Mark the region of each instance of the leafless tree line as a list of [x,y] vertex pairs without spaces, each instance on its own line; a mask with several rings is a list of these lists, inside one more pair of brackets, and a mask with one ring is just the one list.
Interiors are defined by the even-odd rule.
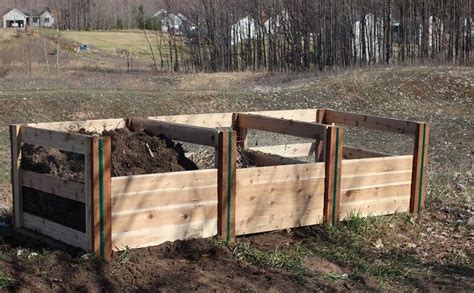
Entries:
[[181,59],[199,70],[218,71],[254,70],[262,69],[274,71],[294,70],[292,71],[321,70],[334,67],[363,66],[381,64],[402,64],[418,62],[448,62],[456,64],[469,64],[473,34],[472,19],[474,12],[472,0],[266,0],[228,1],[222,0],[197,0],[190,3],[185,14],[192,24],[193,30],[188,32],[184,31],[184,43],[187,49]]
[[[185,16],[178,30],[143,32],[149,44],[154,69],[164,68],[172,70],[223,71],[256,70],[287,71],[323,70],[336,67],[367,66],[381,64],[402,64],[424,62],[447,62],[455,64],[469,64],[473,33],[472,19],[474,14],[473,0],[175,0],[42,0],[56,13],[58,26],[62,29],[115,29],[120,24],[120,28],[141,28],[136,23],[140,10],[150,17],[160,8],[164,8],[171,14]],[[10,0],[10,2],[28,2],[28,0]]]

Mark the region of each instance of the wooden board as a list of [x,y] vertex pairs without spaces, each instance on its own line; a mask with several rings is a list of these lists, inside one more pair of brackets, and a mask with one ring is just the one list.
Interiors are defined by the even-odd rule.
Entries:
[[343,155],[344,159],[359,159],[363,158],[382,157],[386,157],[391,156],[388,154],[364,149],[346,146],[344,146],[343,151]]
[[214,129],[189,125],[145,119],[127,119],[126,123],[128,128],[134,131],[142,129],[148,134],[158,136],[163,134],[174,140],[209,146],[217,146],[217,141],[218,131]]
[[378,158],[355,159],[353,160],[342,160],[342,176],[358,174],[371,173],[383,172],[396,171],[411,170],[413,159],[413,155],[408,155],[404,156],[398,156]]
[[297,144],[278,145],[270,146],[257,146],[248,148],[249,150],[263,152],[269,154],[279,155],[290,158],[301,157],[313,156],[315,153],[315,147],[316,147],[314,143],[301,143]]
[[13,197],[13,223],[15,228],[19,228],[23,227],[23,198],[22,185],[20,173],[21,157],[21,142],[19,136],[21,125],[10,125],[10,135],[11,157],[11,178]]
[[376,199],[368,201],[353,203],[341,204],[340,215],[340,219],[345,219],[353,215],[357,215],[361,217],[385,215],[393,214],[397,212],[407,212],[409,209],[409,196],[403,197],[387,197],[381,200]]
[[162,225],[155,228],[145,229],[123,232],[113,233],[113,250],[124,250],[130,248],[136,248],[152,246],[161,244],[167,241],[174,241],[178,239],[206,238],[216,235],[217,231],[217,218],[203,221],[194,221],[190,223],[171,225]]
[[160,244],[165,241],[171,241],[193,237],[208,237],[217,234],[217,169],[190,171],[144,175],[112,178],[112,238],[114,249],[122,249],[127,245],[131,247],[140,247]]
[[279,155],[275,154],[270,154],[258,151],[248,149],[248,150],[243,151],[245,155],[256,167],[269,166],[291,165],[304,163],[304,162],[293,158],[283,157]]
[[417,122],[403,120],[397,119],[374,116],[347,112],[343,112],[327,109],[326,108],[325,115],[325,122],[328,124],[334,123],[339,124],[350,126],[354,126],[383,131],[392,132],[403,134],[414,135],[416,131]]
[[[149,119],[179,123],[205,127],[226,128],[232,126],[232,113],[213,113],[209,114],[180,115],[168,116],[149,117]],[[289,110],[267,111],[242,112],[251,114],[264,115],[270,117],[309,122],[314,122],[314,120],[316,109],[303,109],[299,110]]]
[[[44,129],[66,131],[77,131],[82,128],[83,128],[89,131],[100,132],[125,127],[125,119],[121,118],[117,118],[115,119],[108,119],[77,121],[51,122],[37,123],[29,123],[28,126]],[[159,116],[147,117],[148,119],[171,122],[205,127],[220,128],[224,128],[231,127],[232,113],[206,113],[204,114],[180,115]],[[269,116],[270,117],[280,118],[310,122],[314,122],[314,118],[316,109],[298,109],[296,110],[259,111],[244,113],[251,113]]]
[[430,128],[428,123],[418,123],[414,143],[414,153],[412,169],[413,170],[412,177],[412,182],[410,204],[410,212],[414,214],[418,213],[424,208],[426,192],[427,172],[428,153],[429,143],[429,133]]
[[236,210],[236,235],[242,235],[296,227],[321,223],[323,214],[324,170],[325,163],[313,163],[309,164],[237,169],[237,184],[236,189],[237,193]]
[[81,232],[42,218],[26,213],[24,213],[24,227],[39,233],[50,237],[72,246],[80,248],[86,250],[88,249],[86,242],[86,234]]
[[191,224],[195,221],[199,221],[212,220],[217,218],[217,201],[212,201],[208,202],[202,202],[197,204],[176,206],[169,208],[144,209],[126,212],[112,213],[112,233],[128,231],[139,230],[154,227],[159,227],[163,225],[168,225]]
[[66,180],[56,177],[50,175],[42,174],[37,173],[25,170],[21,170],[20,174],[21,174],[22,185],[31,188],[44,192],[80,202],[85,203],[85,184]]
[[21,142],[33,144],[57,149],[77,153],[84,154],[85,152],[86,146],[89,141],[89,137],[85,135],[58,131],[35,128],[26,126],[22,126],[20,130],[20,138]]
[[96,120],[74,121],[55,122],[35,123],[29,123],[28,126],[36,128],[40,128],[44,129],[62,131],[67,131],[71,132],[80,130],[81,128],[85,129],[89,131],[101,133],[102,131],[117,129],[125,127],[125,119],[121,118],[119,119],[106,119]]
[[408,210],[409,204],[411,180],[411,165],[413,158],[412,156],[399,156],[397,157],[374,158],[350,160],[343,160],[342,173],[342,187],[340,209],[340,215],[341,219],[347,218],[352,214],[358,214],[359,216],[380,215],[391,214],[397,211],[404,212]]
[[324,220],[326,224],[336,225],[339,221],[340,194],[341,190],[341,170],[343,158],[343,151],[344,129],[337,127],[332,127],[327,130],[327,139],[325,142],[325,168],[324,201]]
[[187,171],[155,174],[116,177],[112,178],[112,198],[117,196],[132,195],[144,192],[157,191],[178,190],[183,189],[188,187],[217,186],[217,169],[210,169],[208,170]]
[[374,187],[387,184],[393,184],[397,183],[402,184],[406,184],[411,182],[412,170],[403,170],[401,171],[381,172],[371,173],[367,173],[351,175],[343,175],[342,180],[341,187],[343,191],[348,190],[369,187]]
[[238,113],[238,117],[236,121],[238,121],[237,127],[242,128],[258,130],[294,136],[319,140],[325,140],[326,133],[328,126],[314,123],[291,120],[278,118],[274,118],[261,115]]

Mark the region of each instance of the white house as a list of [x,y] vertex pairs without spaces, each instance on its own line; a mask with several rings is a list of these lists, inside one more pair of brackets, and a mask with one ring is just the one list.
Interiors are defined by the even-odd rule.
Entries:
[[7,12],[3,14],[3,28],[22,28],[27,26],[36,27],[53,27],[55,23],[54,17],[50,10],[46,8],[40,11],[32,10],[20,10],[15,8],[7,10]]
[[232,25],[231,30],[231,44],[234,45],[239,43],[245,40],[252,40],[256,39],[259,32],[259,27],[257,23],[252,17],[246,16],[238,21],[238,22]]
[[[177,14],[171,13],[164,9],[162,9],[155,13],[153,17],[159,20],[160,22],[162,31],[165,32],[183,33],[186,29],[185,27],[188,23],[187,19],[183,14],[179,13]],[[188,27],[188,29],[193,29],[193,27]]]

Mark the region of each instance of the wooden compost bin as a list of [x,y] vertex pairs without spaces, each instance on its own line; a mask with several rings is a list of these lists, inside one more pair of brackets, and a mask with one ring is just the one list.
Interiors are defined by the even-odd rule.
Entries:
[[[12,178],[14,202],[14,225],[18,230],[34,236],[43,235],[108,258],[114,250],[151,246],[180,239],[211,237],[217,235],[226,240],[233,240],[235,236],[317,224],[326,222],[332,225],[356,212],[363,216],[392,214],[398,211],[416,213],[423,208],[426,189],[426,173],[429,127],[427,123],[416,122],[336,111],[327,109],[295,110],[166,116],[143,119],[116,119],[70,122],[41,123],[10,126],[12,153]],[[111,178],[111,138],[72,133],[80,129],[98,132],[124,127],[143,128],[156,134],[163,133],[175,140],[214,147],[216,151],[216,169],[118,177]],[[84,155],[85,165],[85,183],[80,183],[20,169],[21,147],[25,143],[54,148]],[[257,130],[311,139],[314,143],[286,145],[286,157],[314,156],[314,162],[281,165],[272,158],[272,148],[265,148],[266,153],[258,152],[259,167],[240,169],[236,167],[237,148],[245,148],[248,129]],[[85,230],[79,231],[23,211],[23,188],[31,189],[84,204]],[[360,127],[397,133],[414,137],[414,153],[409,155],[391,156],[378,152],[343,146],[344,125]],[[258,147],[250,147],[248,151],[263,151]]]

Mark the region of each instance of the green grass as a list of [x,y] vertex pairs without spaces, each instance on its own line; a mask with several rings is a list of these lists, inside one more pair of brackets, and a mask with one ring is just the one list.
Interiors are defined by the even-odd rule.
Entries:
[[305,282],[308,271],[304,263],[307,258],[312,253],[300,245],[292,245],[291,248],[283,249],[279,248],[278,246],[274,249],[270,251],[265,251],[245,242],[238,242],[233,251],[235,257],[242,261],[244,261],[260,267],[271,268],[277,268],[286,270],[294,277],[296,281]]
[[[151,58],[150,48],[143,31],[137,30],[119,30],[115,31],[60,31],[60,35],[63,40],[73,43],[77,45],[84,44],[91,46],[92,50],[98,50],[107,53],[117,54],[118,50],[126,49],[134,54],[142,57]],[[157,46],[160,45],[163,56],[167,59],[169,54],[168,37],[167,33],[162,33],[154,31],[148,31],[147,35],[155,53],[157,60],[159,61]],[[51,38],[58,32],[52,30],[45,30],[44,32]]]
[[415,280],[418,276],[420,263],[404,251],[386,245],[381,248],[376,248],[374,245],[378,239],[388,239],[391,233],[389,225],[411,225],[409,216],[402,214],[386,217],[372,217],[364,218],[354,215],[344,223],[336,227],[328,226],[315,227],[308,230],[311,232],[304,231],[300,232],[305,237],[310,237],[315,241],[309,245],[313,253],[323,256],[337,263],[350,265],[352,268],[352,273],[358,275],[369,275],[375,277],[381,284],[404,280]]

